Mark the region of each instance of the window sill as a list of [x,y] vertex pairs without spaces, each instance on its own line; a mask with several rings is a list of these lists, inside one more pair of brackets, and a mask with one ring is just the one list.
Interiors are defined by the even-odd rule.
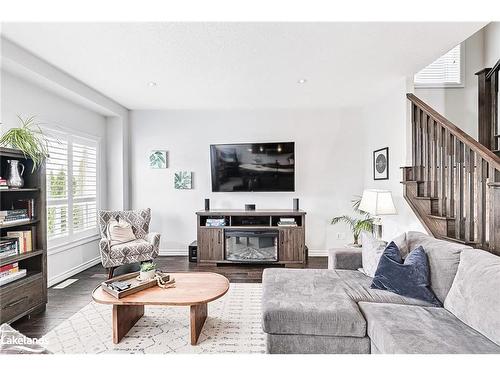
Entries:
[[50,256],[58,253],[63,252],[76,247],[84,245],[91,242],[97,241],[101,238],[99,234],[92,234],[92,235],[63,243],[55,245],[48,245],[48,250],[47,254]]
[[461,88],[465,88],[465,84],[414,84],[414,88],[417,89],[448,89]]

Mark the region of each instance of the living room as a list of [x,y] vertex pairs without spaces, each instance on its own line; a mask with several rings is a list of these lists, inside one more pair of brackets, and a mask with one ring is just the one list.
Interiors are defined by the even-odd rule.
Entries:
[[500,24],[494,14],[428,22],[424,16],[407,22],[382,22],[385,18],[336,20],[280,19],[213,17],[201,15],[193,22],[148,16],[104,22],[87,15],[78,22],[62,11],[57,21],[43,16],[2,18],[0,210],[2,248],[0,252],[1,353],[130,354],[473,354],[500,353],[500,302],[496,293],[500,271],[500,127],[498,123],[498,82],[500,54]]

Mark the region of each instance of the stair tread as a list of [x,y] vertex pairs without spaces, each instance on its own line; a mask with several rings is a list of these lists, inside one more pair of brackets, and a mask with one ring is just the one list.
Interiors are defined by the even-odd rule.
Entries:
[[401,181],[400,183],[404,184],[411,183],[422,183],[425,181],[417,180],[409,180],[405,181]]
[[420,200],[437,200],[440,198],[434,197],[430,197],[420,196],[416,196],[413,198]]
[[431,218],[446,220],[455,220],[455,217],[451,216],[442,216],[438,215],[428,214],[427,216]]

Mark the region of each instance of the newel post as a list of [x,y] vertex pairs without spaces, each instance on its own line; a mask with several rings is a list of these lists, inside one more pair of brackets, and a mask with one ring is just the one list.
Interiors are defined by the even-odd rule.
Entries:
[[492,141],[494,140],[494,130],[492,124],[492,108],[491,85],[491,80],[487,79],[487,74],[490,72],[491,68],[486,68],[476,73],[478,80],[478,141],[483,145],[489,149],[493,149]]

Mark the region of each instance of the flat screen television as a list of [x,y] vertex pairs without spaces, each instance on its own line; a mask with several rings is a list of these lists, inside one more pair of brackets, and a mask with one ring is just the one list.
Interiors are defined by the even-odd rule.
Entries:
[[210,146],[211,162],[212,192],[292,192],[295,188],[295,155],[294,142],[278,142],[274,143],[219,144]]

